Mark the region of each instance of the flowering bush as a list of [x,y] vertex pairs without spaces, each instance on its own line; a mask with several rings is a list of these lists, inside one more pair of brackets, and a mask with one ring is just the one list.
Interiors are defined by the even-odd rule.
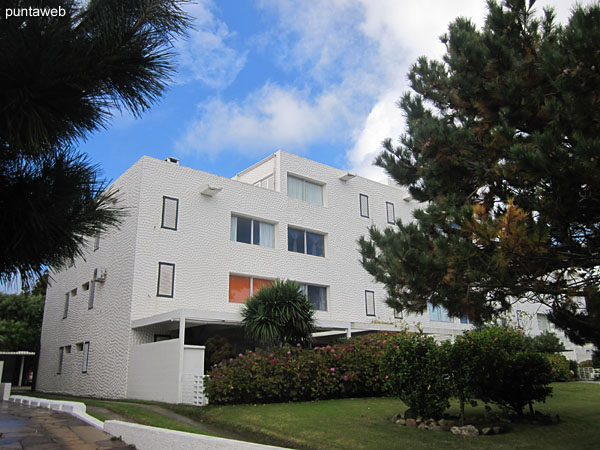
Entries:
[[344,397],[379,396],[383,394],[384,383],[385,379],[381,372],[380,364],[385,342],[391,337],[384,333],[353,338],[345,343],[307,349],[286,346],[242,354],[223,362],[221,366],[213,369],[206,387],[206,392],[212,404],[261,403],[324,399]]

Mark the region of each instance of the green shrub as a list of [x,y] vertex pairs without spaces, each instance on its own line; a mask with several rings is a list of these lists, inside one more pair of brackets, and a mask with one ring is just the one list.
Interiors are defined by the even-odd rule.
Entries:
[[539,335],[532,337],[526,338],[528,341],[533,351],[543,353],[558,353],[562,352],[566,350],[562,341],[553,333],[549,331],[544,331]]
[[578,378],[578,369],[579,365],[578,365],[577,361],[573,360],[569,360],[569,366],[571,378]]
[[537,401],[543,401],[551,392],[551,388],[547,386],[552,380],[551,366],[547,359],[541,354],[531,351],[525,338],[520,332],[501,327],[491,327],[465,333],[458,341],[473,347],[469,355],[470,381],[470,391],[471,395],[484,401],[494,403],[514,411],[519,415],[523,415],[523,408],[528,404],[533,414],[532,402]]
[[386,345],[382,367],[388,377],[388,387],[390,392],[399,398],[420,416],[438,418],[449,405],[449,398],[451,394],[451,388],[444,370],[444,356],[442,348],[438,346],[433,338],[422,334],[407,333],[393,336]]
[[560,354],[555,353],[553,354],[547,354],[545,355],[551,365],[552,381],[566,381],[571,379],[570,364],[568,360],[565,356]]
[[213,369],[206,387],[206,392],[212,404],[263,403],[324,399],[346,397],[383,396],[384,380],[381,373],[380,364],[383,348],[388,337],[385,333],[349,339],[346,343],[308,349],[286,346],[253,352],[248,351],[224,362],[218,367]]

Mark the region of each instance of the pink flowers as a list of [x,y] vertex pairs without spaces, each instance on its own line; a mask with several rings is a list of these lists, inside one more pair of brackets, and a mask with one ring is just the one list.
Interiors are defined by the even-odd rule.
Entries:
[[332,372],[335,372],[335,368],[331,367],[333,368],[330,368],[331,373]]
[[243,357],[244,356],[241,352],[240,354],[239,352],[238,357]]
[[344,381],[348,381],[349,378],[346,374],[343,378]]
[[287,355],[291,355],[291,351],[289,351],[288,350]]

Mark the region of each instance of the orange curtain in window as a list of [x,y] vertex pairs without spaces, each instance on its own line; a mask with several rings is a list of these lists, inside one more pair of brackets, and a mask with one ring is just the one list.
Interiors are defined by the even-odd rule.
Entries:
[[240,276],[230,275],[229,280],[229,302],[242,303],[246,303],[246,299],[250,296],[250,278]]
[[274,282],[271,280],[255,278],[253,280],[253,295],[258,292],[259,289],[263,286],[271,286]]

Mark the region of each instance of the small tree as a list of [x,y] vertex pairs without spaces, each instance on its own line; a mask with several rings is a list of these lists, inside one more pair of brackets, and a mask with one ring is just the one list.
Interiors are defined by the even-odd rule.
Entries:
[[311,341],[314,328],[314,309],[298,283],[288,280],[275,280],[271,286],[263,286],[257,293],[250,297],[242,311],[243,326],[248,336],[257,342],[265,346],[291,344],[309,345]]
[[24,294],[8,294],[0,293],[0,350],[11,351],[38,351],[44,307],[44,296],[40,295],[29,296]]

